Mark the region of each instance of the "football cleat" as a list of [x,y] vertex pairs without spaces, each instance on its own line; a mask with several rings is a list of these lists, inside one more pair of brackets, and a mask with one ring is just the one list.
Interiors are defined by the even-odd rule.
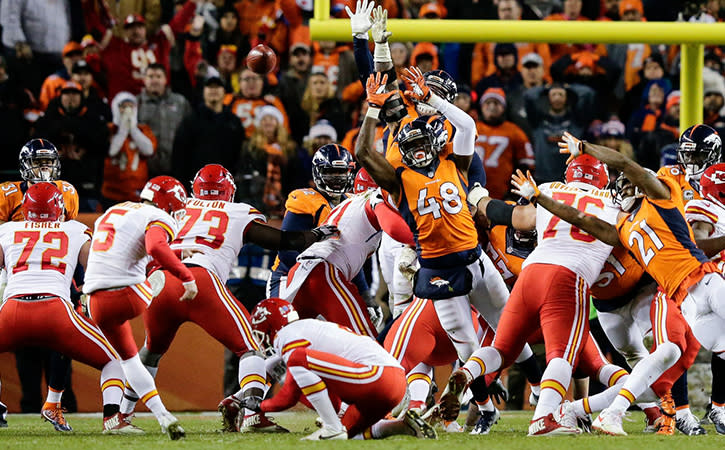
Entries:
[[699,420],[689,410],[683,417],[677,418],[675,422],[676,428],[680,433],[691,436],[700,435],[706,435],[707,433],[705,429],[701,425]]
[[479,411],[478,415],[478,419],[473,429],[470,433],[472,435],[482,435],[489,434],[490,430],[494,424],[498,421],[500,417],[500,413],[498,409],[494,407],[493,411]]
[[311,440],[315,441],[320,440],[348,440],[347,431],[343,425],[341,429],[336,429],[329,427],[324,427],[317,430],[311,434],[307,436],[302,438],[301,440]]
[[715,406],[713,405],[710,411],[707,415],[709,420],[714,424],[716,432],[721,435],[725,434],[725,407],[721,406]]
[[185,431],[181,426],[177,418],[170,414],[166,414],[159,420],[161,427],[163,433],[167,434],[171,440],[177,440],[185,437]]
[[0,428],[6,428],[8,427],[7,418],[7,408],[5,404],[1,402],[0,403]]
[[403,422],[412,430],[415,437],[423,439],[437,439],[437,435],[433,427],[423,420],[417,412],[413,410],[407,410]]
[[427,407],[426,402],[418,400],[411,400],[408,405],[408,410],[413,410],[422,415],[427,409]]
[[243,433],[248,432],[284,433],[288,433],[290,431],[279,425],[269,418],[263,413],[255,413],[253,414],[244,416],[238,415],[237,420],[238,430]]
[[657,430],[657,421],[663,414],[661,410],[658,406],[651,406],[653,407],[646,408],[642,411],[645,413],[645,429],[642,431],[645,433],[655,433]]
[[600,433],[616,436],[625,436],[628,434],[623,430],[622,423],[624,412],[617,412],[604,409],[592,423],[592,429]]
[[67,432],[72,431],[72,427],[68,425],[63,414],[64,410],[61,408],[59,403],[52,407],[46,408],[45,405],[41,412],[41,417],[45,420],[51,423],[54,427],[56,431]]
[[569,401],[564,401],[559,407],[555,416],[558,423],[565,427],[574,429],[577,428],[577,417]]
[[462,397],[467,387],[473,381],[470,372],[464,369],[458,369],[451,374],[448,384],[440,399],[440,408],[442,419],[450,421],[456,420],[460,411]]
[[218,406],[218,410],[221,414],[222,418],[222,432],[235,432],[239,431],[237,425],[237,416],[239,415],[240,407],[240,401],[232,395],[230,395],[221,401]]
[[103,434],[121,435],[122,434],[132,434],[139,435],[146,433],[140,428],[131,424],[129,419],[130,415],[125,415],[119,412],[118,412],[113,415],[103,419]]
[[592,433],[592,424],[593,422],[592,418],[590,414],[587,414],[583,417],[577,417],[577,427],[581,429],[583,433]]
[[465,431],[465,428],[462,426],[456,421],[443,421],[441,425],[444,431],[448,433],[461,433]]
[[552,413],[549,413],[548,415],[532,420],[529,427],[528,436],[542,436],[565,435],[580,434],[581,430],[574,428],[564,426],[557,421]]
[[663,415],[655,421],[655,434],[659,435],[663,435],[670,436],[675,434],[675,417],[667,415]]

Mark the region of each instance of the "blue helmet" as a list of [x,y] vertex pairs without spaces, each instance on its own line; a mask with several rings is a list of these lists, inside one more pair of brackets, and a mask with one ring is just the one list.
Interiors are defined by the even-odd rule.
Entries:
[[23,146],[19,154],[19,167],[21,176],[23,180],[33,183],[54,181],[60,178],[61,170],[60,159],[58,151],[54,145],[46,139],[32,139]]
[[345,147],[337,144],[328,144],[319,148],[313,156],[312,163],[312,176],[317,189],[332,196],[339,196],[349,191],[354,184],[355,171],[355,163],[351,154]]
[[677,151],[677,161],[683,168],[687,175],[697,180],[708,167],[718,162],[721,156],[722,141],[716,130],[705,124],[699,124],[690,127],[681,134]]
[[450,74],[443,70],[433,70],[425,73],[424,77],[426,85],[437,95],[446,100],[447,102],[452,103],[457,95],[457,86]]
[[401,155],[402,160],[407,166],[419,168],[426,167],[434,160],[441,148],[441,144],[435,128],[436,121],[434,120],[429,122],[430,117],[425,116],[421,116],[403,126],[396,137]]

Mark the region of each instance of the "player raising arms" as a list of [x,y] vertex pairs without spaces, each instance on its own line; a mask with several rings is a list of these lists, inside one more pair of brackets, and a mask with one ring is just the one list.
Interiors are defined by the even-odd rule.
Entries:
[[[54,183],[40,182],[27,187],[20,211],[25,220],[11,222],[0,225],[0,264],[8,269],[8,282],[0,309],[0,353],[26,346],[40,346],[53,349],[101,371],[101,386],[103,401],[104,433],[143,433],[139,429],[120,420],[119,408],[124,378],[117,354],[97,327],[74,310],[70,297],[70,288],[77,262],[86,266],[90,244],[90,231],[82,224],[73,220],[64,221],[63,195]],[[66,425],[61,415],[61,424]]]
[[89,296],[88,302],[90,314],[119,355],[127,382],[156,417],[164,433],[174,440],[183,437],[185,433],[179,422],[163,405],[152,376],[144,367],[138,355],[129,320],[143,313],[152,301],[152,286],[146,279],[146,267],[152,258],[182,281],[182,288],[178,301],[192,300],[199,292],[191,271],[184,266],[169,247],[169,242],[175,238],[178,232],[179,222],[184,217],[187,198],[186,191],[179,181],[169,176],[158,176],[149,180],[141,191],[141,203],[129,202],[114,205],[95,221],[95,227],[83,292]]
[[[224,431],[237,431],[236,421],[239,410],[239,401],[244,397],[256,397],[260,402],[266,389],[265,368],[260,349],[252,334],[248,311],[225,287],[231,268],[244,244],[250,242],[272,250],[302,250],[312,243],[333,236],[335,227],[325,226],[309,231],[282,231],[265,225],[266,219],[259,211],[247,204],[233,202],[236,186],[230,172],[219,164],[209,164],[200,169],[193,180],[193,197],[186,202],[186,214],[181,224],[181,230],[170,248],[191,254],[182,260],[198,284],[199,294],[192,301],[178,302],[184,291],[183,282],[167,268],[158,272],[164,280],[161,292],[156,296],[144,315],[146,338],[144,346],[139,352],[140,360],[155,378],[161,357],[168,349],[179,327],[186,322],[196,323],[225,346],[240,357],[238,375],[240,391],[222,401],[218,408],[222,413]],[[243,431],[287,431],[263,417],[253,417],[242,422]],[[131,388],[126,388],[121,412],[126,415],[130,414],[138,398]]]
[[[540,193],[530,177],[526,178],[520,173],[513,179],[518,192],[570,223],[590,233],[598,239],[611,245],[621,245],[627,248],[658,284],[660,291],[652,304],[650,312],[655,338],[655,350],[636,365],[624,386],[609,407],[603,410],[594,423],[594,428],[609,434],[626,435],[621,426],[622,416],[635,398],[654,400],[653,393],[661,395],[693,362],[699,347],[697,340],[706,348],[716,353],[725,352],[725,337],[721,331],[725,323],[725,310],[717,298],[725,293],[725,280],[716,272],[717,268],[695,244],[692,230],[685,219],[681,187],[670,179],[659,177],[614,150],[582,141],[565,132],[560,143],[561,153],[570,153],[573,157],[585,153],[600,159],[623,173],[617,178],[615,199],[622,208],[616,227],[596,217],[585,215]],[[714,246],[722,243],[725,239],[717,237],[710,245]]]
[[[29,187],[40,182],[50,182],[56,185],[62,193],[63,199],[65,220],[73,220],[77,216],[79,203],[77,191],[70,183],[60,180],[61,170],[59,153],[55,146],[46,139],[31,139],[21,149],[19,155],[19,168],[22,181],[8,182],[0,184],[0,223],[11,221],[20,221],[24,219],[21,206],[25,194]],[[57,431],[71,431],[65,420],[61,406],[61,399],[72,360],[58,352],[51,352],[47,376],[48,394],[41,411],[41,417],[54,425]],[[21,378],[28,370],[32,370],[36,363],[28,364],[28,360],[32,360],[38,357],[34,350],[20,349],[15,353]],[[4,288],[6,274],[4,269],[0,275],[0,291]]]
[[[275,357],[283,360],[287,367],[285,382],[281,390],[272,398],[248,406],[264,412],[282,411],[294,406],[299,400],[316,410],[322,421],[321,429],[304,438],[305,440],[360,439],[381,438],[398,434],[407,434],[422,438],[436,439],[436,432],[413,411],[408,411],[403,420],[384,420],[385,415],[401,402],[405,394],[405,374],[397,361],[370,337],[358,335],[334,323],[311,319],[301,319],[291,304],[281,299],[272,298],[261,301],[252,312],[252,322],[255,333],[264,347],[275,353]],[[337,414],[342,401],[349,405],[340,419]]]

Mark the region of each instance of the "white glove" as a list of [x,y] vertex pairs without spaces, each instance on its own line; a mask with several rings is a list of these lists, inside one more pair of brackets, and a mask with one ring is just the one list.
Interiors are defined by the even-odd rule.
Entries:
[[378,44],[387,43],[388,39],[392,34],[392,32],[387,31],[387,10],[380,6],[372,11],[373,20],[372,25],[371,32],[374,42]]
[[406,246],[401,249],[397,259],[398,263],[398,269],[408,280],[412,282],[414,276],[417,270],[417,255],[416,250],[409,246]]
[[512,183],[513,187],[512,192],[530,201],[535,202],[536,198],[540,195],[540,191],[533,178],[530,172],[527,171],[526,177],[520,169],[517,169],[516,173],[512,174]]
[[350,11],[349,6],[345,6],[345,10],[351,20],[350,20],[352,35],[359,38],[368,39],[368,35],[367,34],[372,25],[370,16],[375,6],[374,0],[357,0],[355,12]]
[[184,292],[179,301],[186,301],[194,299],[198,293],[198,288],[194,279],[192,281],[181,283],[184,288]]
[[567,132],[564,132],[561,138],[561,140],[558,144],[559,148],[559,152],[562,154],[568,154],[570,155],[566,162],[567,165],[575,158],[581,154],[583,150],[583,142],[579,139]]
[[468,202],[471,206],[476,207],[481,199],[485,197],[489,197],[489,192],[486,188],[482,187],[480,183],[476,182],[471,189],[468,194],[467,199]]
[[377,331],[380,331],[382,328],[384,316],[382,309],[380,306],[367,307],[367,308],[371,321],[375,327]]

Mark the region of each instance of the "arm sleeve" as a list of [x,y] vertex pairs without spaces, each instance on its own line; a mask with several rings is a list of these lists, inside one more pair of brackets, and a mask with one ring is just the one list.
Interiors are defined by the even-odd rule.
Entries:
[[476,131],[476,125],[474,119],[464,111],[431,92],[429,104],[443,114],[451,123],[456,128],[456,132],[453,138],[453,153],[457,155],[468,156],[472,155],[474,151]]
[[354,50],[354,57],[362,85],[364,91],[366,81],[370,74],[374,72],[374,65],[373,58],[368,46],[368,40],[355,37],[353,40]]
[[365,277],[364,270],[365,269],[361,269],[355,276],[351,281],[357,287],[358,291],[361,295],[369,290],[369,286]]
[[[314,227],[312,215],[306,214],[297,214],[288,211],[284,217],[281,229],[289,231],[303,231],[310,230]],[[279,254],[280,261],[287,267],[293,267],[299,252],[288,250],[286,251],[280,251]]]
[[187,1],[179,12],[175,14],[168,24],[173,32],[175,36],[177,36],[182,33],[183,33],[186,26],[191,20],[195,14],[197,5],[191,1]]
[[481,159],[475,151],[472,156],[471,163],[468,170],[468,182],[469,188],[477,182],[483,187],[485,187],[487,180],[485,170]]
[[168,245],[168,240],[169,236],[167,232],[159,226],[152,226],[146,231],[145,238],[145,245],[147,253],[155,259],[163,268],[168,270],[175,276],[184,282],[194,281],[194,277],[186,266],[182,264]]
[[374,209],[375,215],[383,231],[395,240],[402,243],[413,246],[415,245],[413,234],[407,224],[397,211],[393,210],[390,206],[385,203],[379,203]]

